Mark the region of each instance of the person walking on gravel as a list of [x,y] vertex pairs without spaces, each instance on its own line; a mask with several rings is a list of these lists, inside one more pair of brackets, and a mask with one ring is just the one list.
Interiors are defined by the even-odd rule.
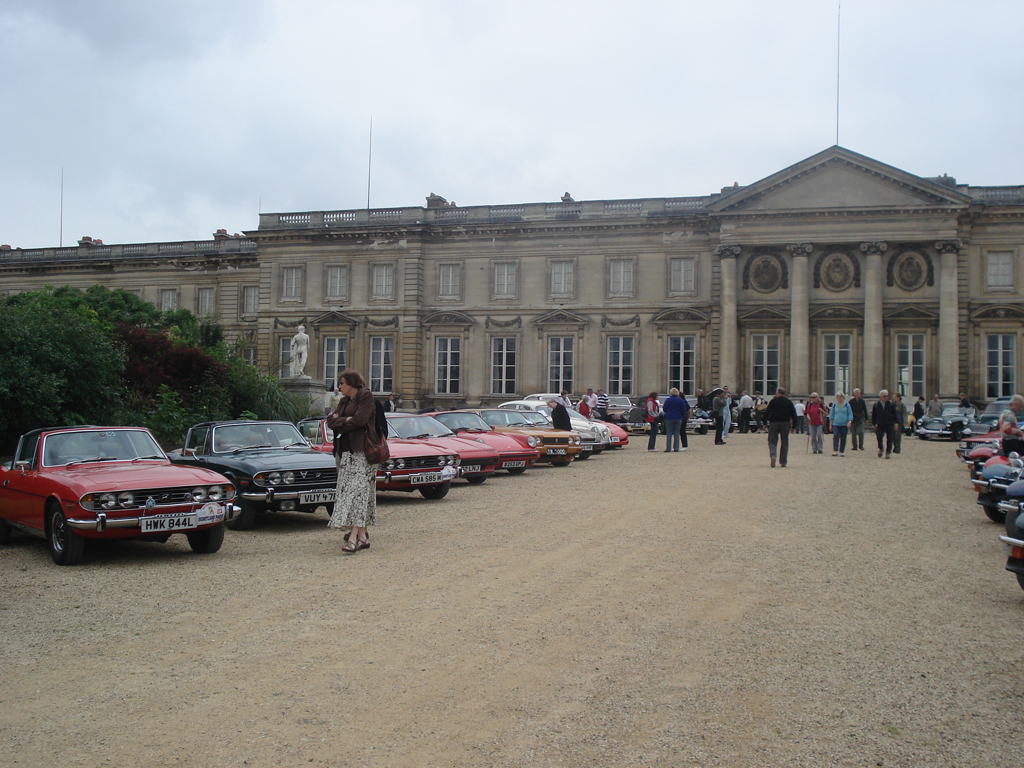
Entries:
[[657,436],[660,428],[659,426],[661,411],[656,392],[652,391],[645,402],[645,416],[650,429],[648,447],[648,451],[656,451]]
[[832,405],[829,419],[832,426],[833,438],[833,456],[845,457],[846,442],[849,426],[852,419],[852,410],[849,404],[845,402],[845,397],[844,393],[837,393],[836,402]]
[[793,403],[785,396],[786,390],[781,387],[777,389],[776,395],[768,404],[766,411],[766,420],[768,424],[768,442],[771,468],[776,467],[776,456],[778,456],[779,464],[783,468],[787,467],[788,458],[789,436],[791,431],[795,431],[797,426],[797,414]]
[[853,389],[853,396],[849,403],[852,414],[852,419],[850,424],[851,450],[864,450],[864,436],[865,424],[868,418],[868,411],[866,403],[863,399],[859,388]]
[[675,453],[680,451],[680,440],[682,443],[682,451],[687,450],[685,428],[689,407],[687,401],[681,397],[678,389],[673,387],[663,406],[666,428],[666,453],[673,449]]
[[894,404],[889,399],[889,391],[884,389],[879,391],[879,399],[874,405],[872,411],[872,418],[878,445],[878,458],[883,457],[883,436],[885,439],[885,458],[890,460],[893,447],[894,435],[894,429],[898,419]]
[[827,414],[827,410],[820,400],[817,392],[813,392],[808,403],[805,408],[805,416],[807,423],[812,452],[816,454],[823,454],[823,433],[824,421]]
[[902,438],[909,414],[907,407],[902,401],[902,395],[898,392],[893,393],[893,403],[897,417],[897,422],[894,429],[893,453],[901,454]]

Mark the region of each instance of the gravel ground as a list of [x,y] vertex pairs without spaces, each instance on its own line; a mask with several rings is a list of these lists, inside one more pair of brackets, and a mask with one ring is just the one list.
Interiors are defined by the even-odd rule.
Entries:
[[230,532],[220,554],[192,556],[182,536],[164,545],[129,543],[95,546],[79,568],[53,567],[42,541],[25,538],[1,549],[0,762],[8,766],[633,766],[1019,766],[1024,594],[1004,566],[1001,528],[985,519],[951,443],[905,441],[905,453],[888,462],[859,452],[842,459],[805,454],[806,437],[796,437],[789,468],[769,469],[764,435],[733,435],[723,448],[695,436],[686,454],[647,453],[645,440],[567,468],[538,468],[518,477],[499,475],[473,488],[459,481],[446,499],[434,502],[393,492],[382,496],[371,550],[345,556],[324,515],[273,514],[254,532]]

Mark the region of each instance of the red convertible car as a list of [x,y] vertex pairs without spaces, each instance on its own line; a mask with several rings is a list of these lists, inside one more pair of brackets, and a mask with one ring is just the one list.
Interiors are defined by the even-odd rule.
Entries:
[[[457,454],[420,441],[402,439],[389,434],[387,441],[390,457],[376,472],[376,491],[397,491],[410,492],[418,490],[426,499],[441,499],[449,493],[451,481],[459,475],[459,458]],[[328,428],[325,419],[314,418],[300,421],[298,425],[300,432],[316,449],[330,454],[333,450],[333,431]]]
[[524,437],[522,441],[515,436],[497,432],[485,422],[478,413],[455,411],[444,411],[430,414],[442,424],[459,436],[482,441],[498,452],[500,460],[498,468],[507,470],[511,474],[521,474],[528,468],[533,466],[539,456],[539,452],[526,444]]
[[472,484],[483,483],[497,468],[500,460],[499,453],[482,439],[478,441],[468,436],[460,437],[445,425],[429,415],[408,414],[391,412],[386,415],[390,433],[406,439],[421,441],[439,447],[443,450],[457,452],[460,459],[460,475]]
[[164,542],[174,533],[184,533],[194,553],[213,553],[220,549],[224,536],[224,521],[238,511],[232,502],[236,488],[221,475],[210,470],[173,465],[148,430],[142,428],[89,426],[39,429],[22,435],[11,465],[0,465],[0,543],[6,543],[14,529],[46,538],[53,561],[59,565],[74,565],[81,560],[87,539],[136,539]]

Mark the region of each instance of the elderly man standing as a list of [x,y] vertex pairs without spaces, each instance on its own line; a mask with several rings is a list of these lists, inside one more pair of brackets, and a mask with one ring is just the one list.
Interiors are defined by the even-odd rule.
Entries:
[[791,431],[796,429],[797,421],[797,414],[793,403],[785,396],[786,390],[781,387],[777,389],[776,396],[769,402],[765,413],[765,417],[768,424],[768,439],[770,459],[770,467],[776,467],[776,454],[781,467],[786,468],[788,459],[789,435]]
[[739,433],[748,433],[754,405],[754,400],[745,390],[741,390],[741,395],[738,406],[739,410]]
[[927,416],[934,417],[942,416],[944,405],[940,400],[938,394],[933,394],[932,400],[928,404],[926,411]]
[[878,446],[878,458],[883,457],[883,436],[885,439],[885,458],[890,460],[893,447],[895,425],[898,419],[894,404],[889,399],[889,391],[884,389],[879,392],[879,401],[874,404],[872,411],[872,421],[874,425]]
[[863,399],[860,388],[853,389],[853,396],[849,403],[853,416],[850,427],[851,441],[851,450],[864,450],[864,429],[868,414],[866,403]]

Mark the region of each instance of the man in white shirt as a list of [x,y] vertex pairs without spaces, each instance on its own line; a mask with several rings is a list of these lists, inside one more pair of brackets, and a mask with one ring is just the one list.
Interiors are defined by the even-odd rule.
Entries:
[[741,390],[741,395],[738,406],[740,411],[739,416],[739,429],[740,433],[747,433],[749,430],[749,425],[754,405],[754,400],[745,390]]
[[802,399],[793,405],[797,415],[797,433],[802,435],[805,431],[805,404]]

